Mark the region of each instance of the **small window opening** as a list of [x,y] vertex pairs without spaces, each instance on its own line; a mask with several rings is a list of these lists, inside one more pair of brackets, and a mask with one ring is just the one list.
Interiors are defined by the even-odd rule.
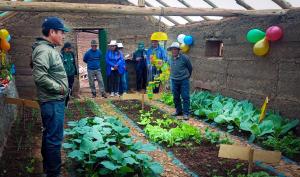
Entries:
[[205,56],[210,57],[223,57],[223,48],[224,46],[222,41],[220,40],[208,40],[206,41]]

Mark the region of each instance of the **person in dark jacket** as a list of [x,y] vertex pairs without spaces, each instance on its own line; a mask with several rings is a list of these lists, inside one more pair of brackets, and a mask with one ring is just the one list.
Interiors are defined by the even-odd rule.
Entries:
[[147,77],[147,70],[146,55],[146,51],[144,47],[144,42],[139,42],[138,45],[138,49],[133,53],[133,57],[132,60],[135,61],[136,65],[136,87],[137,91],[141,91],[141,89],[146,89]]
[[64,33],[69,31],[64,25],[63,21],[56,17],[47,17],[42,25],[43,38],[37,38],[37,40],[32,47],[33,50],[32,55],[33,76],[37,89],[38,97],[40,105],[41,114],[43,127],[43,131],[41,152],[43,159],[43,167],[44,171],[48,177],[56,177],[60,176],[61,168],[61,149],[63,138],[63,132],[65,103],[65,99],[68,93],[68,81],[60,53],[54,48],[57,46],[63,45]]
[[87,65],[88,76],[89,84],[92,93],[92,97],[95,98],[96,96],[96,91],[94,78],[96,77],[96,78],[98,82],[99,89],[102,97],[106,98],[107,97],[105,91],[102,74],[101,73],[100,62],[100,58],[102,54],[100,50],[98,49],[97,48],[98,44],[97,44],[96,40],[92,40],[91,43],[91,47],[85,54],[83,60]]
[[[75,61],[75,55],[72,49],[71,43],[67,42],[66,42],[61,50],[61,53],[64,66],[68,78],[69,90],[70,92],[69,95],[73,95],[72,94],[72,90],[75,76],[77,75],[77,69]],[[69,96],[66,99],[66,107],[69,100]]]
[[[186,55],[180,53],[180,46],[178,42],[173,42],[169,48],[167,49],[172,52],[169,62],[171,70],[170,79],[171,77],[172,90],[176,112],[172,115],[174,116],[178,116],[183,114],[184,119],[187,120],[189,119],[190,95],[189,97],[189,93],[190,90],[189,85],[189,78],[191,77],[192,73],[192,67],[191,63],[189,59]],[[183,101],[183,105],[182,106],[181,97]]]

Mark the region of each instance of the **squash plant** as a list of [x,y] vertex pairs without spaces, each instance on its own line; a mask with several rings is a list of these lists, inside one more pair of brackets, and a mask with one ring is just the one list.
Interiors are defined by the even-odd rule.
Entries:
[[109,176],[157,176],[163,172],[162,166],[158,163],[153,161],[151,157],[141,152],[142,151],[152,151],[156,149],[152,144],[144,144],[140,142],[134,142],[132,138],[129,135],[129,129],[123,126],[121,122],[115,118],[110,116],[103,116],[102,117],[84,118],[78,121],[70,121],[67,123],[70,128],[65,130],[65,135],[67,136],[66,141],[63,145],[67,152],[67,157],[75,161],[79,166],[77,171],[85,176],[91,176],[95,177],[104,175]]

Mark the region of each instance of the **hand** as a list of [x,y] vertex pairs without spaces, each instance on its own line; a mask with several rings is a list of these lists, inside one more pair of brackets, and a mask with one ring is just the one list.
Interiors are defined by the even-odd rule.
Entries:
[[63,95],[64,95],[64,89],[62,85],[61,86],[60,94]]

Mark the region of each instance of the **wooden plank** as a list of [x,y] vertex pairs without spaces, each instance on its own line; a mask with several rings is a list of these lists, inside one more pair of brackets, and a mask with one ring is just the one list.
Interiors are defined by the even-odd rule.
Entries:
[[[171,16],[222,16],[227,17],[245,15],[253,15],[257,16],[264,15],[282,15],[287,13],[289,9],[282,9],[260,10],[245,10],[227,9],[213,8],[215,9],[207,8],[190,8],[168,7],[141,7],[125,5],[113,4],[99,4],[77,3],[55,2],[22,2],[6,1],[2,1],[0,4],[0,11],[12,11],[35,12],[53,12],[76,13],[86,13],[107,14],[115,14],[138,15],[146,16],[148,15]],[[300,8],[293,8],[293,11],[300,11]]]
[[5,97],[4,100],[5,98],[5,103],[9,104],[22,105],[23,105],[23,100],[18,98],[13,98]]
[[219,152],[218,157],[234,159],[246,160],[247,162],[249,159],[249,155],[250,147],[246,147],[234,145],[228,145],[222,144],[221,143]]
[[235,0],[237,4],[243,7],[248,10],[254,10],[254,8],[252,7],[243,0]]
[[27,107],[35,108],[36,109],[40,109],[40,107],[37,101],[28,100],[24,100],[24,106]]
[[260,161],[268,163],[279,163],[279,162],[281,158],[281,152],[277,151],[270,151],[255,149],[254,154],[254,161]]
[[282,8],[284,9],[288,9],[292,8],[292,5],[288,2],[284,0],[272,0],[272,1]]

